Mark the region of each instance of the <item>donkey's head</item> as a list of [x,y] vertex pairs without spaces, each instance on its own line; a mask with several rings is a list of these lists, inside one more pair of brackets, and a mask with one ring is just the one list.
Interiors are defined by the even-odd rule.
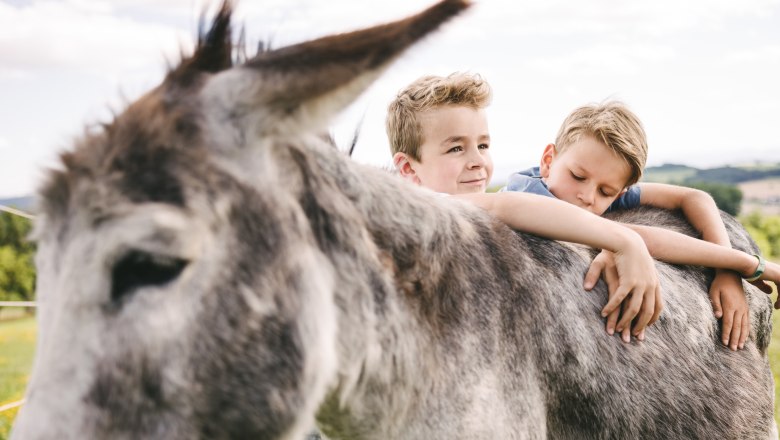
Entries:
[[336,331],[332,265],[325,258],[301,198],[307,197],[301,155],[312,149],[332,148],[319,138],[330,116],[351,102],[400,52],[469,5],[466,0],[445,0],[420,14],[395,23],[261,53],[242,65],[233,67],[229,2],[224,3],[208,32],[201,36],[194,54],[169,73],[162,84],[139,99],[98,132],[88,132],[76,147],[62,156],[63,168],[51,173],[41,192],[42,212],[37,221],[38,258],[39,342],[27,399],[14,428],[14,438],[301,438],[334,375]]

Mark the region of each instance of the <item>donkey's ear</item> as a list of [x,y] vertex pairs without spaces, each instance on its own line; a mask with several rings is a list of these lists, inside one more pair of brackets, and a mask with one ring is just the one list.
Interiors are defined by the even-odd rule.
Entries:
[[194,54],[189,57],[185,57],[177,67],[168,73],[167,82],[180,86],[187,87],[204,73],[216,73],[232,67],[232,54],[233,50],[231,18],[233,7],[231,0],[224,0],[208,31],[204,31],[204,23],[202,15],[199,25],[198,41]]
[[204,99],[230,113],[230,117],[223,115],[220,123],[241,121],[252,124],[254,130],[267,133],[302,129],[295,121],[304,119],[307,131],[320,131],[330,117],[348,105],[404,50],[470,5],[470,0],[444,0],[417,15],[392,23],[350,33],[331,36],[259,54],[244,65],[221,73],[211,78],[202,93]]

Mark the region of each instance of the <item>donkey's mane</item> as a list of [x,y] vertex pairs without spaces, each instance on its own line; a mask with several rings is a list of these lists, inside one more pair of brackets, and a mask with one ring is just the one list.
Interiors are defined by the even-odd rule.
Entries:
[[185,87],[197,80],[199,74],[204,72],[216,73],[233,67],[234,46],[233,41],[233,33],[231,21],[233,11],[231,2],[224,2],[214,18],[208,31],[204,32],[203,17],[199,29],[197,44],[192,56],[183,56],[180,64],[170,71],[167,80],[175,82]]
[[[42,211],[52,217],[67,213],[74,187],[81,178],[98,180],[102,177],[126,179],[131,201],[141,201],[139,197],[154,196],[149,201],[167,202],[180,206],[184,204],[183,190],[174,175],[174,155],[188,154],[176,145],[186,145],[189,154],[205,154],[198,148],[199,127],[197,110],[188,104],[187,95],[194,95],[189,89],[202,86],[204,76],[233,68],[232,16],[233,10],[231,1],[225,1],[215,16],[207,32],[200,26],[196,48],[190,56],[184,55],[178,65],[169,70],[162,85],[147,93],[97,130],[86,130],[73,150],[60,153],[61,169],[53,169],[49,171],[40,190]],[[170,142],[149,142],[161,131]],[[154,173],[146,172],[152,164],[158,164]],[[188,142],[173,142],[174,138],[184,138]],[[170,167],[158,165],[171,163]]]

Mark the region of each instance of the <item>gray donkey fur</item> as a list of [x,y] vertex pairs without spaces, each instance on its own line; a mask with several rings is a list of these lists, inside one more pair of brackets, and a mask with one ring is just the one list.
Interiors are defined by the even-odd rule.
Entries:
[[[658,264],[666,307],[658,323],[648,329],[646,342],[626,344],[606,334],[599,311],[607,299],[605,285],[587,293],[580,288],[593,251],[512,231],[475,207],[416,188],[384,172],[352,162],[320,137],[329,117],[352,101],[403,50],[469,5],[465,0],[446,0],[416,16],[384,26],[264,52],[240,66],[231,66],[230,4],[225,4],[193,54],[169,73],[164,82],[62,156],[62,168],[51,173],[41,192],[44,210],[36,222],[39,314],[39,337],[33,374],[13,432],[13,439],[302,439],[314,425],[333,439],[584,439],[770,438],[773,428],[773,382],[767,361],[771,308],[768,297],[747,285],[753,328],[745,349],[734,353],[723,347],[706,293],[712,274],[702,269]],[[643,210],[623,214],[621,220],[689,230],[678,217],[668,212]],[[755,244],[732,218],[725,217],[734,247],[755,251]]]

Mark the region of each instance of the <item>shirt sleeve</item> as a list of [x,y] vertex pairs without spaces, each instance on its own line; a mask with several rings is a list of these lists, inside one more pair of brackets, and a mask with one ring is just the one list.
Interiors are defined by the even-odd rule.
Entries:
[[554,196],[539,177],[526,175],[523,172],[512,174],[503,190],[508,191],[526,192],[555,198]]
[[633,209],[640,206],[640,200],[641,190],[639,186],[635,185],[628,188],[627,191],[617,198],[610,206],[607,210],[607,212],[622,210]]

